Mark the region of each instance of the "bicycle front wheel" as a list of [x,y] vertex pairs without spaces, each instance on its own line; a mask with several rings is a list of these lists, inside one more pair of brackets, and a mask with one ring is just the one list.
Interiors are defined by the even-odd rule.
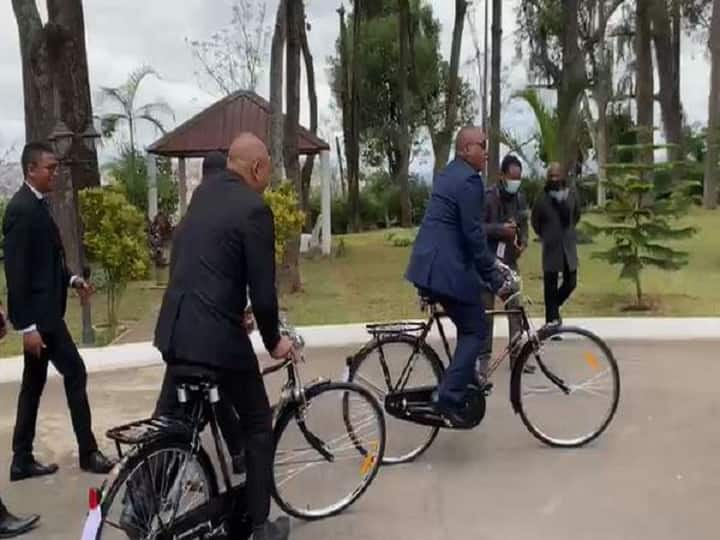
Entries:
[[138,540],[171,537],[175,524],[185,516],[206,504],[218,494],[217,480],[209,458],[202,448],[196,455],[186,441],[162,440],[145,447],[136,454],[130,456],[104,494],[101,506],[102,520],[96,540]]
[[[580,447],[586,445],[604,432],[613,418],[619,404],[620,384],[619,372],[616,361],[610,349],[599,337],[584,329],[568,327],[551,327],[540,330],[540,347],[521,358],[513,377],[514,395],[519,397],[519,412],[522,420],[530,432],[545,444],[555,447]],[[534,373],[525,373],[522,369],[527,363],[536,364]]]
[[376,475],[384,454],[386,433],[383,412],[374,397],[365,389],[349,383],[324,383],[306,389],[305,403],[295,403],[281,412],[275,427],[275,446],[273,484],[273,496],[278,505],[288,514],[301,519],[314,520],[336,515],[350,506],[366,491]]

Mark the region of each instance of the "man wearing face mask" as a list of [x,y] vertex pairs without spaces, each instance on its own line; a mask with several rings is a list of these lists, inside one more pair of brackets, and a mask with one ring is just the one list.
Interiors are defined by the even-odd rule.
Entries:
[[[581,216],[580,204],[575,190],[569,187],[562,166],[555,162],[549,165],[544,192],[539,195],[533,207],[531,220],[533,229],[542,241],[542,262],[544,277],[544,294],[546,310],[546,323],[551,324],[561,324],[560,308],[568,299],[576,287],[578,262],[576,226]],[[564,274],[562,284],[558,286],[560,273]]]
[[485,166],[487,140],[483,130],[476,127],[465,127],[460,130],[456,142],[456,157],[434,178],[433,191],[415,242],[405,277],[424,295],[439,303],[457,328],[457,343],[453,358],[442,379],[437,391],[435,408],[451,426],[462,427],[467,423],[465,411],[468,397],[477,383],[475,365],[485,345],[486,328],[485,313],[482,297],[484,284],[503,299],[512,293],[514,285],[507,277],[506,268],[488,247],[483,225],[485,191],[482,178],[478,172]]
[[[528,223],[529,211],[524,194],[519,191],[522,175],[522,165],[516,156],[508,154],[501,163],[501,176],[499,182],[487,189],[485,200],[485,230],[490,250],[504,263],[517,272],[518,268],[518,260],[528,245]],[[488,330],[487,341],[487,350],[481,357],[480,371],[484,373],[492,349],[493,331],[493,317],[487,317]],[[521,321],[516,317],[508,317],[510,337],[521,331]],[[489,291],[484,291],[483,300],[487,311],[495,308],[495,295]]]

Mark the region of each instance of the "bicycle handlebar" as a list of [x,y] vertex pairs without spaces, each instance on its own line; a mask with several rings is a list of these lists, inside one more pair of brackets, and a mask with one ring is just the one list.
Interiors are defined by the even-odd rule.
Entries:
[[289,323],[286,315],[281,313],[279,317],[279,327],[280,335],[287,337],[292,341],[294,354],[290,355],[285,359],[267,367],[262,370],[262,376],[266,376],[279,371],[297,359],[295,358],[302,356],[302,352],[305,346],[304,338],[297,332],[296,328]]

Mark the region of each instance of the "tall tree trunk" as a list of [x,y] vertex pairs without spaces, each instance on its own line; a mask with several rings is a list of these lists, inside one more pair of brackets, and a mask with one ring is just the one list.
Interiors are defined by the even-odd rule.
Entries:
[[[350,216],[353,213],[351,209],[358,204],[359,198],[359,194],[354,186],[350,164],[353,149],[352,138],[352,115],[350,81],[350,53],[349,49],[344,7],[342,5],[338,10],[340,22],[340,44],[341,68],[342,72],[341,77],[341,91],[342,123],[345,154],[347,184],[348,188],[347,196]],[[352,217],[348,218],[348,229],[353,230]],[[340,151],[338,147],[338,155]]]
[[[92,116],[82,4],[80,0],[48,0],[48,22],[44,27],[34,0],[13,0],[12,4],[18,27],[23,79],[26,137],[28,141],[45,141],[58,121],[62,120],[71,131],[81,135],[92,120]],[[60,230],[69,266],[72,271],[81,273],[84,262],[84,255],[77,201],[77,188],[99,185],[99,173],[97,165],[97,153],[87,149],[78,137],[69,151],[72,165],[62,167],[51,202],[54,216]]]
[[[313,58],[309,46],[306,26],[306,15],[304,6],[301,2],[302,12],[300,30],[300,36],[302,52],[306,74],[309,105],[310,111],[310,130],[313,134],[317,134],[318,124],[318,101],[316,88]],[[301,177],[301,207],[306,216],[306,232],[310,232],[314,225],[311,221],[309,209],[310,190],[315,158],[315,155],[308,155],[302,168]]]
[[581,97],[587,85],[584,59],[579,47],[579,0],[562,0],[562,23],[563,30],[562,41],[562,67],[558,95],[559,139],[561,143],[559,148],[560,160],[568,174],[572,172],[577,162],[579,145],[577,141],[578,129],[578,114]]
[[398,142],[399,156],[396,180],[400,189],[401,221],[401,227],[410,227],[412,223],[409,187],[410,133],[408,105],[409,95],[408,83],[410,58],[409,35],[410,8],[408,0],[399,0],[399,37],[400,47],[399,70],[399,132]]
[[278,7],[271,48],[270,88],[271,119],[269,136],[272,165],[272,177],[273,185],[276,186],[284,179],[283,156],[283,95],[284,47],[286,39],[286,0],[280,0]]
[[361,16],[361,0],[355,0],[353,14],[353,43],[351,59],[351,69],[349,78],[350,86],[350,138],[348,151],[346,151],[346,157],[348,161],[348,168],[350,225],[352,232],[357,232],[361,229],[359,183],[360,137],[360,105],[359,100],[360,74],[359,70],[360,64],[358,60],[360,52]]
[[441,130],[436,134],[435,141],[433,145],[435,153],[434,172],[439,172],[448,163],[454,130],[457,124],[459,92],[460,88],[459,68],[460,66],[462,39],[464,30],[465,18],[468,4],[467,0],[455,0],[455,13],[448,80],[444,124]]
[[[652,145],[654,140],[653,132],[654,128],[654,87],[651,22],[649,13],[650,3],[654,0],[636,0],[636,34],[635,38],[636,72],[635,82],[636,86],[636,99],[638,134],[638,143],[644,145]],[[654,160],[653,150],[648,148],[640,154],[641,160],[647,164],[652,164]]]
[[488,175],[487,182],[495,181],[499,177],[500,149],[500,142],[499,137],[501,130],[501,72],[502,50],[502,0],[493,0],[492,25],[491,94],[490,128],[488,162]]
[[[300,105],[300,71],[301,37],[300,25],[304,23],[302,16],[303,11],[302,0],[286,0],[286,27],[287,31],[286,64],[286,99],[287,113],[285,117],[284,142],[284,162],[288,179],[293,185],[300,202],[302,195],[302,190],[298,148],[298,136]],[[284,291],[292,293],[300,291],[302,287],[300,275],[299,262],[300,236],[298,235],[289,241],[285,251],[284,260],[281,266],[281,287]]]
[[679,92],[679,60],[676,56],[676,48],[675,41],[681,38],[673,36],[673,27],[666,0],[652,0],[650,14],[653,28],[652,33],[656,57],[662,60],[657,62],[657,70],[660,84],[659,97],[666,142],[674,146],[669,153],[671,161],[680,161],[682,157],[682,110]]
[[720,178],[718,163],[720,156],[720,32],[720,1],[715,0],[713,6],[709,45],[711,53],[711,75],[709,101],[709,109],[707,139],[707,153],[705,159],[704,194],[704,207],[710,209],[717,208],[718,192],[718,185]]

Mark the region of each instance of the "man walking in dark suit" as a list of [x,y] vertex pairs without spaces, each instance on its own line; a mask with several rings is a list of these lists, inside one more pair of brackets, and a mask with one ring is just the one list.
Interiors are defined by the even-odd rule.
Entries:
[[293,353],[291,341],[279,334],[278,305],[275,281],[274,222],[272,212],[261,197],[269,182],[270,161],[266,146],[252,134],[243,134],[234,141],[229,152],[228,171],[201,185],[195,193],[174,239],[169,284],[164,296],[155,332],[155,345],[163,354],[171,384],[177,369],[211,369],[218,374],[221,396],[230,400],[239,417],[245,436],[248,500],[248,511],[253,524],[255,540],[287,538],[289,531],[287,518],[274,524],[269,522],[273,443],[271,410],[256,356],[243,323],[243,314],[249,292],[258,326],[266,348],[274,358],[284,358]]
[[68,287],[74,287],[84,299],[92,293],[92,287],[81,278],[71,274],[65,263],[63,247],[59,231],[50,212],[47,196],[54,188],[57,172],[58,162],[49,146],[41,143],[29,143],[24,148],[21,159],[25,182],[8,204],[3,222],[5,269],[8,293],[9,318],[15,328],[22,332],[25,357],[22,383],[19,397],[16,423],[13,438],[13,458],[11,468],[11,481],[52,474],[58,470],[57,464],[42,465],[33,457],[33,444],[40,398],[46,382],[48,363],[52,362],[63,378],[74,431],[78,442],[80,466],[83,470],[100,474],[107,474],[114,465],[98,449],[91,427],[91,415],[86,390],[87,377],[85,367],[64,321]]
[[[548,170],[548,176],[544,191],[538,197],[533,207],[531,220],[533,228],[542,241],[542,264],[544,276],[544,290],[546,321],[547,324],[561,324],[560,307],[566,302],[576,287],[578,262],[576,226],[581,216],[580,204],[575,190],[568,186],[562,166],[558,163],[550,163]],[[564,274],[562,285],[558,287],[560,273]]]
[[468,386],[476,381],[475,364],[484,346],[487,330],[482,295],[486,285],[493,293],[503,297],[509,293],[509,283],[505,282],[502,265],[488,248],[483,223],[485,190],[480,173],[486,161],[486,136],[480,128],[466,127],[459,132],[456,142],[456,158],[434,178],[433,191],[415,242],[405,277],[423,293],[432,297],[440,303],[457,328],[458,336],[453,359],[443,377],[437,393],[437,409],[452,425],[461,426],[465,423],[464,409],[468,395]]
[[[12,514],[5,506],[0,497],[0,538],[13,538],[30,531],[40,519],[39,515],[35,514],[27,517],[18,517]],[[0,339],[4,338],[7,332],[6,318],[0,303]]]

